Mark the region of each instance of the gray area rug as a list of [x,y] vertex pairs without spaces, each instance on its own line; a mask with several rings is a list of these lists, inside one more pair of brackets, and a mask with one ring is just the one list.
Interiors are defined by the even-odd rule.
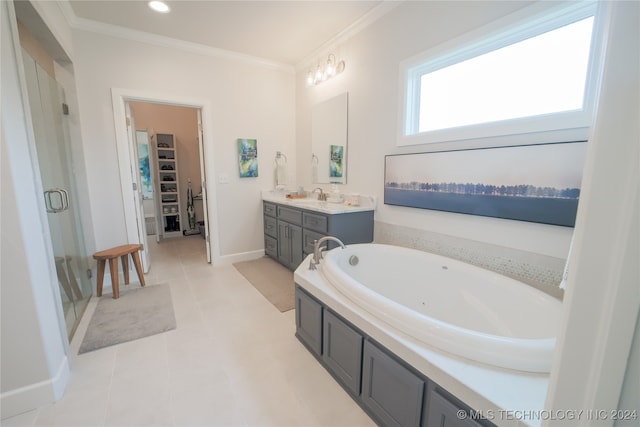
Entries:
[[289,270],[271,258],[265,256],[255,260],[241,262],[233,264],[236,269],[269,301],[281,312],[285,312],[294,308],[295,304],[293,272]]
[[122,291],[119,299],[113,299],[111,295],[102,295],[88,327],[78,353],[79,354],[157,334],[176,328],[176,321],[174,313],[169,285],[163,284]]

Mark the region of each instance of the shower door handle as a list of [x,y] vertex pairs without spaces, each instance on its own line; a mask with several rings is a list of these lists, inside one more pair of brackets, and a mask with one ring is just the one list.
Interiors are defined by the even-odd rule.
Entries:
[[[57,213],[65,211],[69,208],[69,198],[67,190],[60,188],[52,188],[52,189],[44,191],[44,195],[46,210],[49,213]],[[57,200],[58,204],[54,206],[54,200],[56,197],[52,196],[57,195]]]

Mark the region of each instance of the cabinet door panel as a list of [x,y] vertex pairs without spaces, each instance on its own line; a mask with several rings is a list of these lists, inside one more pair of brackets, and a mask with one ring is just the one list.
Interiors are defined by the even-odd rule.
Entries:
[[294,269],[301,263],[303,258],[302,251],[302,227],[297,226],[283,221],[277,220],[278,238],[277,237],[278,252],[278,261],[289,268]]
[[289,224],[278,220],[277,223],[277,233],[278,237],[277,248],[277,256],[279,261],[288,266],[291,258],[291,246],[289,238]]
[[472,419],[465,416],[464,418],[460,417],[460,411],[464,409],[455,405],[446,399],[435,390],[430,394],[425,426],[428,427],[483,427]]
[[363,336],[342,321],[327,309],[324,315],[323,341],[324,345],[323,359],[328,367],[356,397],[360,392],[362,355]]
[[289,264],[291,269],[295,269],[299,266],[303,259],[302,228],[298,226],[294,225],[289,225],[289,231],[291,251],[290,264]]
[[369,341],[365,341],[364,348],[364,356],[362,378],[362,403],[387,426],[419,426],[421,417],[424,388],[424,381],[415,375],[397,361],[378,348]]
[[297,285],[295,290],[296,328],[296,335],[316,356],[320,357],[322,353],[322,326],[323,310],[322,305],[308,295]]

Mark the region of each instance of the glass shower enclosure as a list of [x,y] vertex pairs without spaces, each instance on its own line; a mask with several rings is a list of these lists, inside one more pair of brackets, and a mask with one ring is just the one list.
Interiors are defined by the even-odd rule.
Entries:
[[23,49],[22,52],[25,70],[29,103],[31,113],[39,168],[43,189],[43,196],[47,212],[48,225],[60,291],[61,304],[70,341],[92,294],[88,260],[84,244],[72,160],[66,107],[63,88],[54,78]]

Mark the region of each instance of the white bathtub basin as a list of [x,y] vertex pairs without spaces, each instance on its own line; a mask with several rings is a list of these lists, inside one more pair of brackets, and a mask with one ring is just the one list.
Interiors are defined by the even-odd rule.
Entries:
[[[495,273],[456,260],[420,251],[394,246],[375,244],[359,244],[329,251],[320,265],[321,276],[341,293],[375,317],[425,343],[441,350],[479,362],[510,369],[546,373],[550,371],[562,306],[560,301],[528,285]],[[356,265],[351,265],[349,260],[353,255],[358,258]]]

